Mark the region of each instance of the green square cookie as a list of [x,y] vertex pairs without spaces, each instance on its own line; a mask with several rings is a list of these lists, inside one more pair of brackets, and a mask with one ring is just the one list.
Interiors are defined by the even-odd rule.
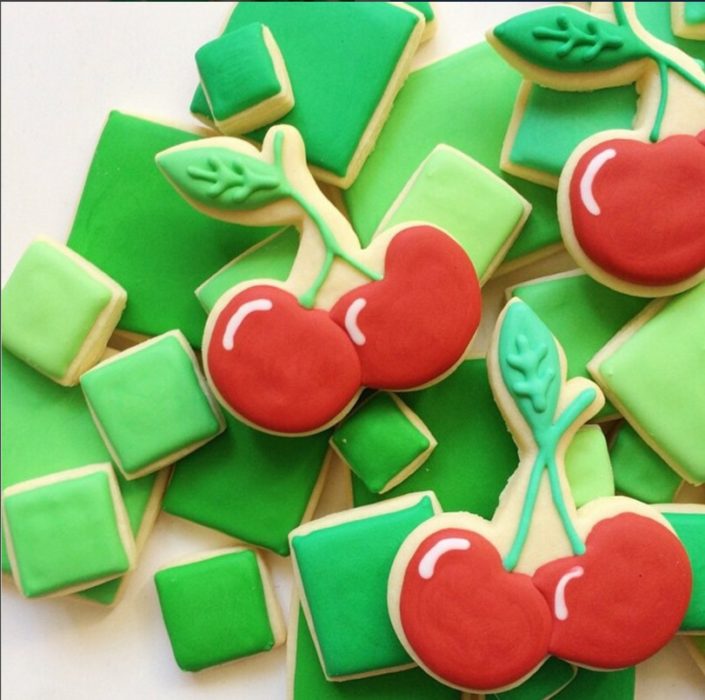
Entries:
[[394,394],[380,392],[373,395],[341,423],[331,438],[331,445],[351,469],[362,481],[369,490],[375,493],[383,493],[401,482],[418,469],[429,456],[436,445],[436,441],[421,420]]
[[565,462],[566,474],[576,507],[580,507],[592,500],[603,497],[614,496],[615,488],[613,473],[606,439],[600,427],[595,425],[585,425],[577,432],[569,444],[566,451]]
[[81,386],[98,428],[106,443],[116,465],[127,479],[133,479],[157,470],[191,452],[224,430],[224,421],[199,369],[194,355],[180,332],[174,331],[140,344],[100,364],[81,378]]
[[280,611],[272,590],[267,571],[259,556],[253,550],[234,548],[214,552],[159,570],[154,577],[163,618],[177,665],[184,671],[196,671],[270,650],[284,642],[285,634]]
[[387,584],[394,557],[405,538],[417,526],[440,511],[434,494],[427,492],[412,494],[380,504],[351,510],[325,517],[294,530],[290,535],[290,539],[295,576],[308,623],[315,636],[321,662],[327,678],[342,680],[360,675],[383,673],[412,662],[394,632],[387,608]]
[[31,243],[15,267],[2,293],[2,340],[4,347],[39,371],[60,384],[68,386],[75,385],[81,373],[97,362],[104,351],[126,303],[125,291],[98,269],[67,248],[48,239],[40,238]]
[[579,667],[574,680],[556,695],[552,696],[557,700],[595,700],[599,699],[614,700],[633,700],[635,696],[636,678],[635,667],[615,671],[595,671]]
[[[596,352],[648,303],[647,299],[626,295],[605,287],[580,271],[549,276],[523,283],[509,290],[510,296],[520,298],[532,308],[562,345],[566,356],[568,376],[590,377],[586,366]],[[617,415],[617,410],[607,401],[595,418],[599,420],[607,420]]]
[[705,282],[671,299],[654,301],[601,350],[588,365],[590,371],[610,399],[645,441],[683,478],[694,484],[705,483],[705,451],[703,447],[703,430],[705,426],[705,353]]
[[521,195],[494,173],[460,151],[445,145],[438,145],[418,168],[378,227],[383,230],[404,222],[423,221],[435,225],[451,234],[467,252],[472,261],[481,282],[486,281],[506,253],[529,216],[531,206]]
[[[263,126],[284,116],[293,106],[294,100],[287,72],[279,49],[268,28],[259,23],[252,23],[227,33],[201,47],[195,55],[203,92],[206,98],[212,119],[219,130],[228,135],[236,135]],[[197,100],[194,113],[199,116],[200,107]]]
[[649,503],[664,503],[671,502],[682,483],[682,479],[654,450],[649,447],[629,424],[624,422],[616,433],[611,444],[610,453],[616,489],[624,495]]
[[3,520],[9,557],[16,585],[26,597],[36,597],[74,592],[126,573],[134,566],[134,543],[115,477],[109,464],[100,464],[65,471],[16,484],[3,490]]
[[[252,23],[262,23],[270,29],[284,59],[295,97],[295,106],[278,123],[290,124],[300,131],[306,145],[307,159],[321,179],[342,187],[350,185],[373,146],[377,128],[386,115],[407,71],[424,29],[424,21],[420,14],[403,6],[385,2],[371,3],[320,3],[312,13],[310,4],[305,2],[238,2],[223,32],[230,33]],[[203,100],[198,87],[192,106],[198,114],[203,114]],[[247,136],[261,142],[267,129],[258,129]],[[359,67],[365,67],[362,80]]]
[[572,682],[578,672],[576,667],[556,657],[549,657],[539,669],[525,681],[513,689],[504,692],[487,695],[487,700],[542,700],[553,697]]

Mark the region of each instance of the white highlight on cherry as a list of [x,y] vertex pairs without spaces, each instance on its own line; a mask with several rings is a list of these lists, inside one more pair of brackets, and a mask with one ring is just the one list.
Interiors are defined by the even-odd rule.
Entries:
[[365,336],[359,327],[358,322],[358,317],[360,313],[366,306],[366,299],[362,298],[358,298],[351,303],[346,312],[344,321],[346,330],[354,344],[361,346],[365,344],[366,340]]
[[272,309],[273,305],[271,299],[261,298],[244,303],[233,315],[228,322],[223,337],[223,346],[225,350],[232,350],[234,346],[234,338],[239,328],[244,321],[251,313],[259,311],[268,311]]
[[583,567],[579,566],[575,566],[563,575],[560,579],[555,590],[554,607],[555,616],[558,620],[565,621],[568,617],[568,610],[566,605],[565,594],[567,584],[572,580],[581,577],[584,573]]
[[588,212],[596,216],[600,215],[601,211],[600,207],[594,196],[593,189],[593,183],[595,178],[605,163],[615,157],[618,154],[614,148],[609,148],[596,154],[589,163],[580,181],[580,193],[582,201]]
[[434,574],[436,565],[441,556],[449,552],[467,550],[471,547],[471,542],[463,538],[446,538],[433,545],[429,551],[423,556],[419,564],[418,571],[422,579],[430,579]]

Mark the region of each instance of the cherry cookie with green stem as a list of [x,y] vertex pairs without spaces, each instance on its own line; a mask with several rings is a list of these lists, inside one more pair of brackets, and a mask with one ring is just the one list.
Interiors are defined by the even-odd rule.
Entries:
[[499,317],[488,358],[489,375],[496,400],[514,436],[520,455],[519,466],[505,489],[491,522],[470,513],[447,513],[428,520],[410,534],[398,552],[390,574],[388,604],[393,626],[407,652],[430,674],[449,685],[471,692],[495,692],[511,689],[530,677],[551,655],[590,669],[614,670],[637,664],[661,649],[678,630],[691,598],[692,575],[687,553],[666,519],[655,508],[625,497],[601,497],[576,510],[565,473],[564,454],[578,428],[601,408],[605,400],[597,387],[585,378],[566,379],[565,359],[558,343],[530,308],[519,300],[511,300]]
[[633,3],[614,2],[615,24],[573,7],[559,5],[528,12],[498,26],[488,34],[488,40],[507,61],[536,83],[556,90],[583,91],[623,85],[636,81],[641,94],[634,129],[602,131],[584,140],[573,150],[561,173],[558,188],[558,216],[565,245],[578,264],[599,282],[625,293],[649,297],[670,295],[688,288],[705,279],[705,242],[701,223],[705,218],[705,198],[696,196],[705,186],[705,71],[696,60],[647,32],[640,23]]
[[421,223],[404,223],[383,232],[364,250],[351,226],[321,192],[307,169],[302,138],[293,127],[279,126],[269,130],[261,152],[243,140],[221,137],[178,146],[157,155],[157,163],[169,181],[190,204],[210,216],[247,225],[294,225],[300,232],[299,248],[290,273],[284,282],[265,279],[245,281],[226,292],[211,310],[204,334],[203,355],[206,374],[220,402],[237,417],[252,426],[271,433],[288,435],[316,433],[337,422],[352,408],[364,386],[388,390],[408,390],[430,385],[447,375],[461,362],[479,323],[481,302],[479,285],[473,264],[461,246],[443,230]]

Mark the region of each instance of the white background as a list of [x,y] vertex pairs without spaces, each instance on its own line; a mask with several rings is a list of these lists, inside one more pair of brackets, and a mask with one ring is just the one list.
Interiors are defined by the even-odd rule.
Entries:
[[[2,276],[3,284],[27,243],[38,234],[66,240],[90,160],[108,110],[117,109],[185,127],[196,125],[187,111],[196,78],[193,54],[199,46],[218,35],[231,9],[230,3],[2,3]],[[30,698],[135,698],[276,700],[285,697],[286,673],[284,648],[234,665],[193,674],[181,673],[174,663],[159,611],[151,575],[157,568],[185,555],[232,544],[231,538],[162,513],[121,602],[112,611],[72,600],[26,601],[4,580],[2,599],[2,691],[10,700]],[[542,3],[437,3],[438,31],[433,40],[418,51],[415,67],[480,41],[485,30],[505,18]],[[678,641],[639,668],[637,698],[680,700],[704,696],[704,678]],[[485,294],[485,332],[499,308],[502,288],[521,280],[573,266],[563,254],[492,283]],[[287,614],[291,587],[288,561],[267,553],[280,603]],[[347,497],[340,472],[330,480],[319,513],[343,506]]]

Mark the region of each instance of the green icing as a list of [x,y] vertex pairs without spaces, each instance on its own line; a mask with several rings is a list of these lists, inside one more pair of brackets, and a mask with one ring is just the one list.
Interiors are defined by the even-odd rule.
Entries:
[[121,469],[127,474],[137,473],[155,462],[190,446],[214,436],[221,430],[218,416],[203,389],[202,380],[193,359],[176,337],[169,334],[157,340],[151,341],[84,374],[81,379],[81,386],[88,402],[117,457]]
[[446,230],[463,246],[474,264],[478,277],[483,278],[509,237],[516,229],[524,213],[524,203],[518,194],[494,177],[483,168],[457,151],[441,147],[435,149],[421,167],[404,199],[397,205],[385,223],[386,228],[408,221],[426,221]]
[[[253,22],[259,22],[269,27],[280,49],[285,62],[295,98],[294,108],[276,123],[287,123],[297,128],[304,138],[309,162],[342,177],[346,174],[364,133],[388,86],[391,77],[419,20],[413,13],[387,3],[321,3],[313,13],[308,2],[258,2],[254,3],[238,3],[225,28],[224,33],[232,32]],[[259,142],[263,139],[266,129],[261,129],[248,135]],[[202,113],[203,103],[198,95],[199,87],[194,98],[196,110]],[[351,66],[364,66],[365,80],[360,80],[359,70],[350,70]]]
[[44,241],[36,241],[28,247],[9,278],[2,295],[2,344],[17,356],[52,378],[59,379],[66,374],[100,315],[112,299],[112,290],[58,248]]
[[578,431],[570,443],[566,452],[565,461],[566,474],[576,507],[580,507],[592,500],[602,497],[614,496],[615,488],[612,467],[605,437],[599,426],[590,425],[582,428]]
[[663,510],[663,514],[675,531],[688,553],[690,560],[693,576],[693,586],[690,604],[680,628],[683,632],[701,632],[705,630],[705,506],[698,512],[682,512]]
[[289,275],[299,248],[299,235],[296,229],[290,227],[275,234],[261,245],[247,251],[219,271],[196,290],[196,296],[207,313],[211,311],[220,297],[230,289],[243,282],[262,279],[285,281]]
[[304,593],[312,618],[327,675],[331,677],[371,672],[410,663],[410,659],[398,640],[391,623],[387,607],[387,585],[392,563],[401,544],[414,528],[435,514],[430,497],[424,495],[415,504],[398,508],[384,513],[331,526],[321,525],[318,529],[303,535],[293,535],[291,543]]
[[68,245],[104,271],[127,290],[129,301],[118,328],[154,336],[178,327],[193,346],[199,347],[206,318],[192,292],[196,287],[245,250],[275,230],[242,227],[218,221],[201,214],[179,198],[154,164],[156,154],[171,147],[197,138],[194,134],[112,111],[101,136],[87,178],[69,240]]
[[[0,444],[3,487],[71,468],[110,461],[110,456],[96,428],[79,387],[65,388],[49,380],[18,360],[8,352],[2,352],[2,359],[2,440]],[[155,474],[129,481],[116,472],[119,485],[133,534],[137,537],[156,479]],[[114,601],[120,581],[116,579],[78,594],[109,605]],[[9,573],[10,565],[3,543],[2,552],[2,570]]]
[[64,479],[55,483],[43,485],[20,493],[3,494],[3,507],[17,566],[16,573],[25,596],[32,597],[46,595],[55,591],[92,580],[123,573],[129,568],[129,561],[119,532],[114,501],[106,472],[98,471],[77,477]]
[[223,532],[236,538],[274,551],[284,557],[289,554],[288,533],[301,523],[323,467],[328,449],[329,431],[306,437],[287,438],[263,433],[243,424],[226,413],[227,431],[176,464],[163,503],[165,511]]
[[434,490],[444,512],[470,511],[488,519],[492,517],[498,503],[499,496],[517,465],[517,451],[503,419],[493,399],[484,358],[464,361],[449,377],[433,386],[419,391],[403,393],[403,401],[424,423],[439,444],[420,468],[406,480],[383,495],[371,493],[357,477],[352,477],[355,506],[364,505],[409,493],[426,490]]
[[224,120],[279,94],[282,88],[275,71],[274,63],[264,39],[263,24],[252,23],[206,44],[196,52],[195,57],[203,88],[207,94],[215,117],[219,120]]
[[[705,61],[705,41],[699,40],[684,39],[674,34],[672,25],[671,2],[636,2],[636,9],[639,20],[648,31],[658,38],[668,43],[676,46],[695,59]],[[688,0],[686,7],[704,4]]]
[[301,609],[299,608],[296,639],[289,642],[297,644],[293,673],[293,696],[291,700],[407,700],[414,698],[421,700],[460,700],[461,692],[439,683],[419,668],[395,673],[369,677],[343,682],[331,682],[327,680],[322,670],[315,646],[305,618]]
[[[705,23],[705,2],[699,2],[691,0],[683,3],[683,15],[684,21],[688,24],[693,25]],[[407,3],[412,5],[421,4],[425,4],[423,3]]]
[[610,672],[594,671],[583,668],[579,668],[575,679],[564,689],[554,696],[555,700],[595,700],[604,698],[611,700],[633,700],[635,696],[636,675],[635,668],[631,667],[623,670]]
[[568,158],[577,145],[592,134],[609,129],[630,129],[636,110],[637,95],[634,85],[630,85],[603,89],[590,92],[563,92],[542,87],[534,84],[530,88],[524,113],[511,146],[509,160],[514,164],[558,176]]
[[672,299],[653,317],[637,329],[635,333],[601,363],[598,369],[602,383],[624,407],[631,423],[650,436],[660,453],[669,457],[693,483],[705,482],[705,454],[703,450],[702,432],[705,425],[705,358],[705,323],[697,322],[705,318],[705,282]]
[[489,695],[487,700],[544,700],[555,695],[561,689],[567,686],[575,678],[577,670],[574,666],[555,657],[550,657],[535,674],[520,685],[508,691]]
[[331,441],[351,469],[363,482],[369,490],[378,493],[397,475],[429,449],[431,442],[408,418],[390,394],[380,392],[374,395],[349,416],[338,427],[332,437]]
[[438,144],[447,144],[474,158],[511,185],[533,205],[533,210],[521,234],[507,256],[508,260],[516,259],[560,242],[560,234],[556,217],[555,191],[502,173],[499,167],[501,150],[520,80],[518,75],[485,43],[469,48],[412,73],[401,90],[373,151],[356,181],[345,193],[345,199],[354,227],[364,244],[368,244],[383,217],[416,169]]
[[195,671],[271,649],[275,642],[266,602],[263,584],[256,556],[252,551],[245,550],[220,555],[160,570],[154,577],[164,620],[177,664],[184,671]]
[[629,424],[625,422],[620,427],[611,446],[610,454],[613,468],[615,485],[618,492],[648,503],[664,503],[671,502],[682,482],[682,478],[649,447]]
[[[600,284],[587,275],[579,274],[544,279],[520,285],[512,289],[512,295],[521,299],[530,306],[560,343],[566,355],[568,376],[579,376],[589,378],[587,364],[597,352],[616,334],[619,329],[639,312],[649,300],[619,293]],[[610,404],[606,404],[597,415],[597,419],[615,415],[616,409]]]

